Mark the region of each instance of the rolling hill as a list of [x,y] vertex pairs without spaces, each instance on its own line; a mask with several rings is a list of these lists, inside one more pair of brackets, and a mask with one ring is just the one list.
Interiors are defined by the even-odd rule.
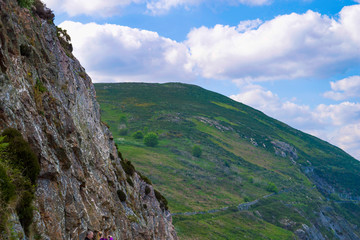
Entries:
[[[95,84],[97,99],[101,106],[102,121],[109,125],[119,149],[124,157],[132,161],[136,168],[147,175],[168,200],[173,217],[174,224],[181,239],[360,239],[360,221],[357,216],[360,212],[359,202],[360,198],[360,163],[342,150],[322,140],[297,130],[254,109],[222,95],[209,91],[197,86],[177,83],[157,84],[133,83],[121,83],[117,84]],[[140,132],[145,135],[150,132],[155,132],[159,137],[159,144],[155,147],[145,146],[141,137],[134,137],[134,133]],[[194,146],[201,148],[201,154],[193,154]]]

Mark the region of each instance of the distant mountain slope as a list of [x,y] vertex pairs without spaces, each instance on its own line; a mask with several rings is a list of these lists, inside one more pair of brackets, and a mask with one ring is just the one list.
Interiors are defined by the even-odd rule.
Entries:
[[[296,236],[302,239],[359,239],[356,226],[360,224],[354,214],[360,212],[360,208],[357,202],[360,198],[360,163],[340,149],[310,135],[306,134],[267,116],[261,112],[216,93],[201,88],[197,86],[177,83],[159,84],[131,83],[119,84],[95,84],[97,99],[101,105],[102,119],[109,125],[124,156],[134,162],[136,167],[148,175],[151,179],[165,194],[169,201],[170,210],[176,213],[199,211],[231,207],[225,211],[215,213],[189,216],[181,214],[174,216],[175,225],[182,239],[232,239],[241,236],[245,239],[292,239]],[[137,140],[131,136],[135,131],[155,132],[159,135],[160,143],[156,148],[146,147],[141,140]],[[258,203],[240,211],[233,207],[241,203],[259,199]],[[194,157],[191,150],[197,144],[202,150],[202,157]],[[270,197],[262,198],[272,192],[278,193]]]

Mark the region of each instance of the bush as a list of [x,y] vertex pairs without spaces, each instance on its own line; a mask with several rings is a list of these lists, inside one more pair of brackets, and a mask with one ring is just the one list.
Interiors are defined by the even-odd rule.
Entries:
[[128,176],[126,180],[127,180],[128,184],[132,187],[134,187],[134,184],[130,177]]
[[278,191],[278,190],[275,184],[271,182],[269,182],[266,188],[266,190],[270,192],[277,193]]
[[36,79],[35,89],[39,91],[41,93],[47,92],[47,89],[42,82],[38,79]]
[[25,234],[28,236],[29,234],[29,228],[33,221],[33,208],[32,203],[34,196],[34,194],[33,193],[29,191],[25,191],[21,199],[16,208],[17,214],[19,218],[19,220],[21,224],[24,229]]
[[154,190],[155,195],[157,199],[160,204],[160,208],[164,210],[168,210],[168,203],[167,199],[159,192],[160,191]]
[[29,178],[32,184],[35,184],[37,179],[40,172],[40,165],[37,157],[32,150],[27,142],[22,138],[21,133],[17,130],[12,128],[8,128],[1,134],[5,137],[5,141],[9,143],[9,153],[10,163],[14,168],[18,169],[22,172],[25,177]]
[[148,195],[151,191],[150,187],[148,186],[146,186],[145,189],[145,194]]
[[125,193],[121,190],[117,190],[117,194],[121,202],[125,202],[127,197]]
[[8,175],[4,166],[0,165],[0,202],[1,200],[5,202],[5,204],[9,203],[10,199],[14,197],[16,188],[12,183],[10,178]]
[[198,158],[201,157],[202,153],[202,149],[199,147],[201,146],[195,145],[192,150],[192,154],[193,156]]
[[65,50],[71,53],[72,53],[73,49],[73,47],[71,43],[71,38],[67,32],[67,30],[57,27],[56,26],[57,30],[57,35],[60,42],[60,43]]
[[134,137],[132,138],[139,139],[143,139],[144,135],[143,135],[142,131],[139,131],[135,132],[132,136]]
[[147,134],[146,134],[144,138],[144,144],[147,146],[152,147],[156,147],[154,146],[158,145],[158,137],[156,133],[151,132]]
[[0,137],[0,178],[1,202],[3,203],[0,207],[0,233],[6,231],[7,221],[6,207],[13,197],[17,198],[12,201],[17,203],[16,208],[17,215],[26,235],[29,236],[30,225],[32,224],[33,218],[33,209],[32,202],[34,198],[34,187],[40,171],[40,165],[36,156],[31,149],[29,144],[23,139],[21,133],[15,129],[9,128],[4,131]]
[[33,4],[34,4],[34,0],[17,0],[20,7],[26,8],[30,9]]
[[145,182],[150,185],[152,185],[152,184],[151,180],[139,172],[138,173],[141,179]]
[[133,176],[133,175],[135,172],[135,168],[132,164],[131,161],[125,160],[124,161],[120,161],[121,165],[123,169],[127,175]]

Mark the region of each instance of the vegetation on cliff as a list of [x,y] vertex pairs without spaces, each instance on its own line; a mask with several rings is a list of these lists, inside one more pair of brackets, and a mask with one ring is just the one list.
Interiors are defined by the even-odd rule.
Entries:
[[0,236],[12,236],[11,227],[8,222],[11,213],[15,211],[24,230],[26,235],[29,235],[31,225],[33,220],[33,207],[32,202],[34,198],[35,185],[40,171],[40,166],[37,157],[30,147],[30,146],[23,138],[20,132],[15,129],[10,128],[3,131],[0,137],[0,202]]

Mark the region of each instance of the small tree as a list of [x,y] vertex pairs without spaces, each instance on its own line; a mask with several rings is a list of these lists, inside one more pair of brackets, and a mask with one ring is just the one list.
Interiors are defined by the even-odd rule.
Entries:
[[269,182],[266,188],[266,190],[270,192],[277,193],[278,191],[277,187],[274,183],[270,182]]
[[150,132],[149,133],[145,135],[144,140],[144,144],[147,146],[152,147],[156,147],[154,146],[158,145],[158,137],[156,133]]
[[136,131],[132,136],[134,137],[132,138],[139,139],[143,139],[144,135],[143,135],[142,131]]
[[197,158],[201,157],[202,153],[202,149],[199,147],[201,146],[195,145],[192,150],[192,155],[195,157],[199,157]]

